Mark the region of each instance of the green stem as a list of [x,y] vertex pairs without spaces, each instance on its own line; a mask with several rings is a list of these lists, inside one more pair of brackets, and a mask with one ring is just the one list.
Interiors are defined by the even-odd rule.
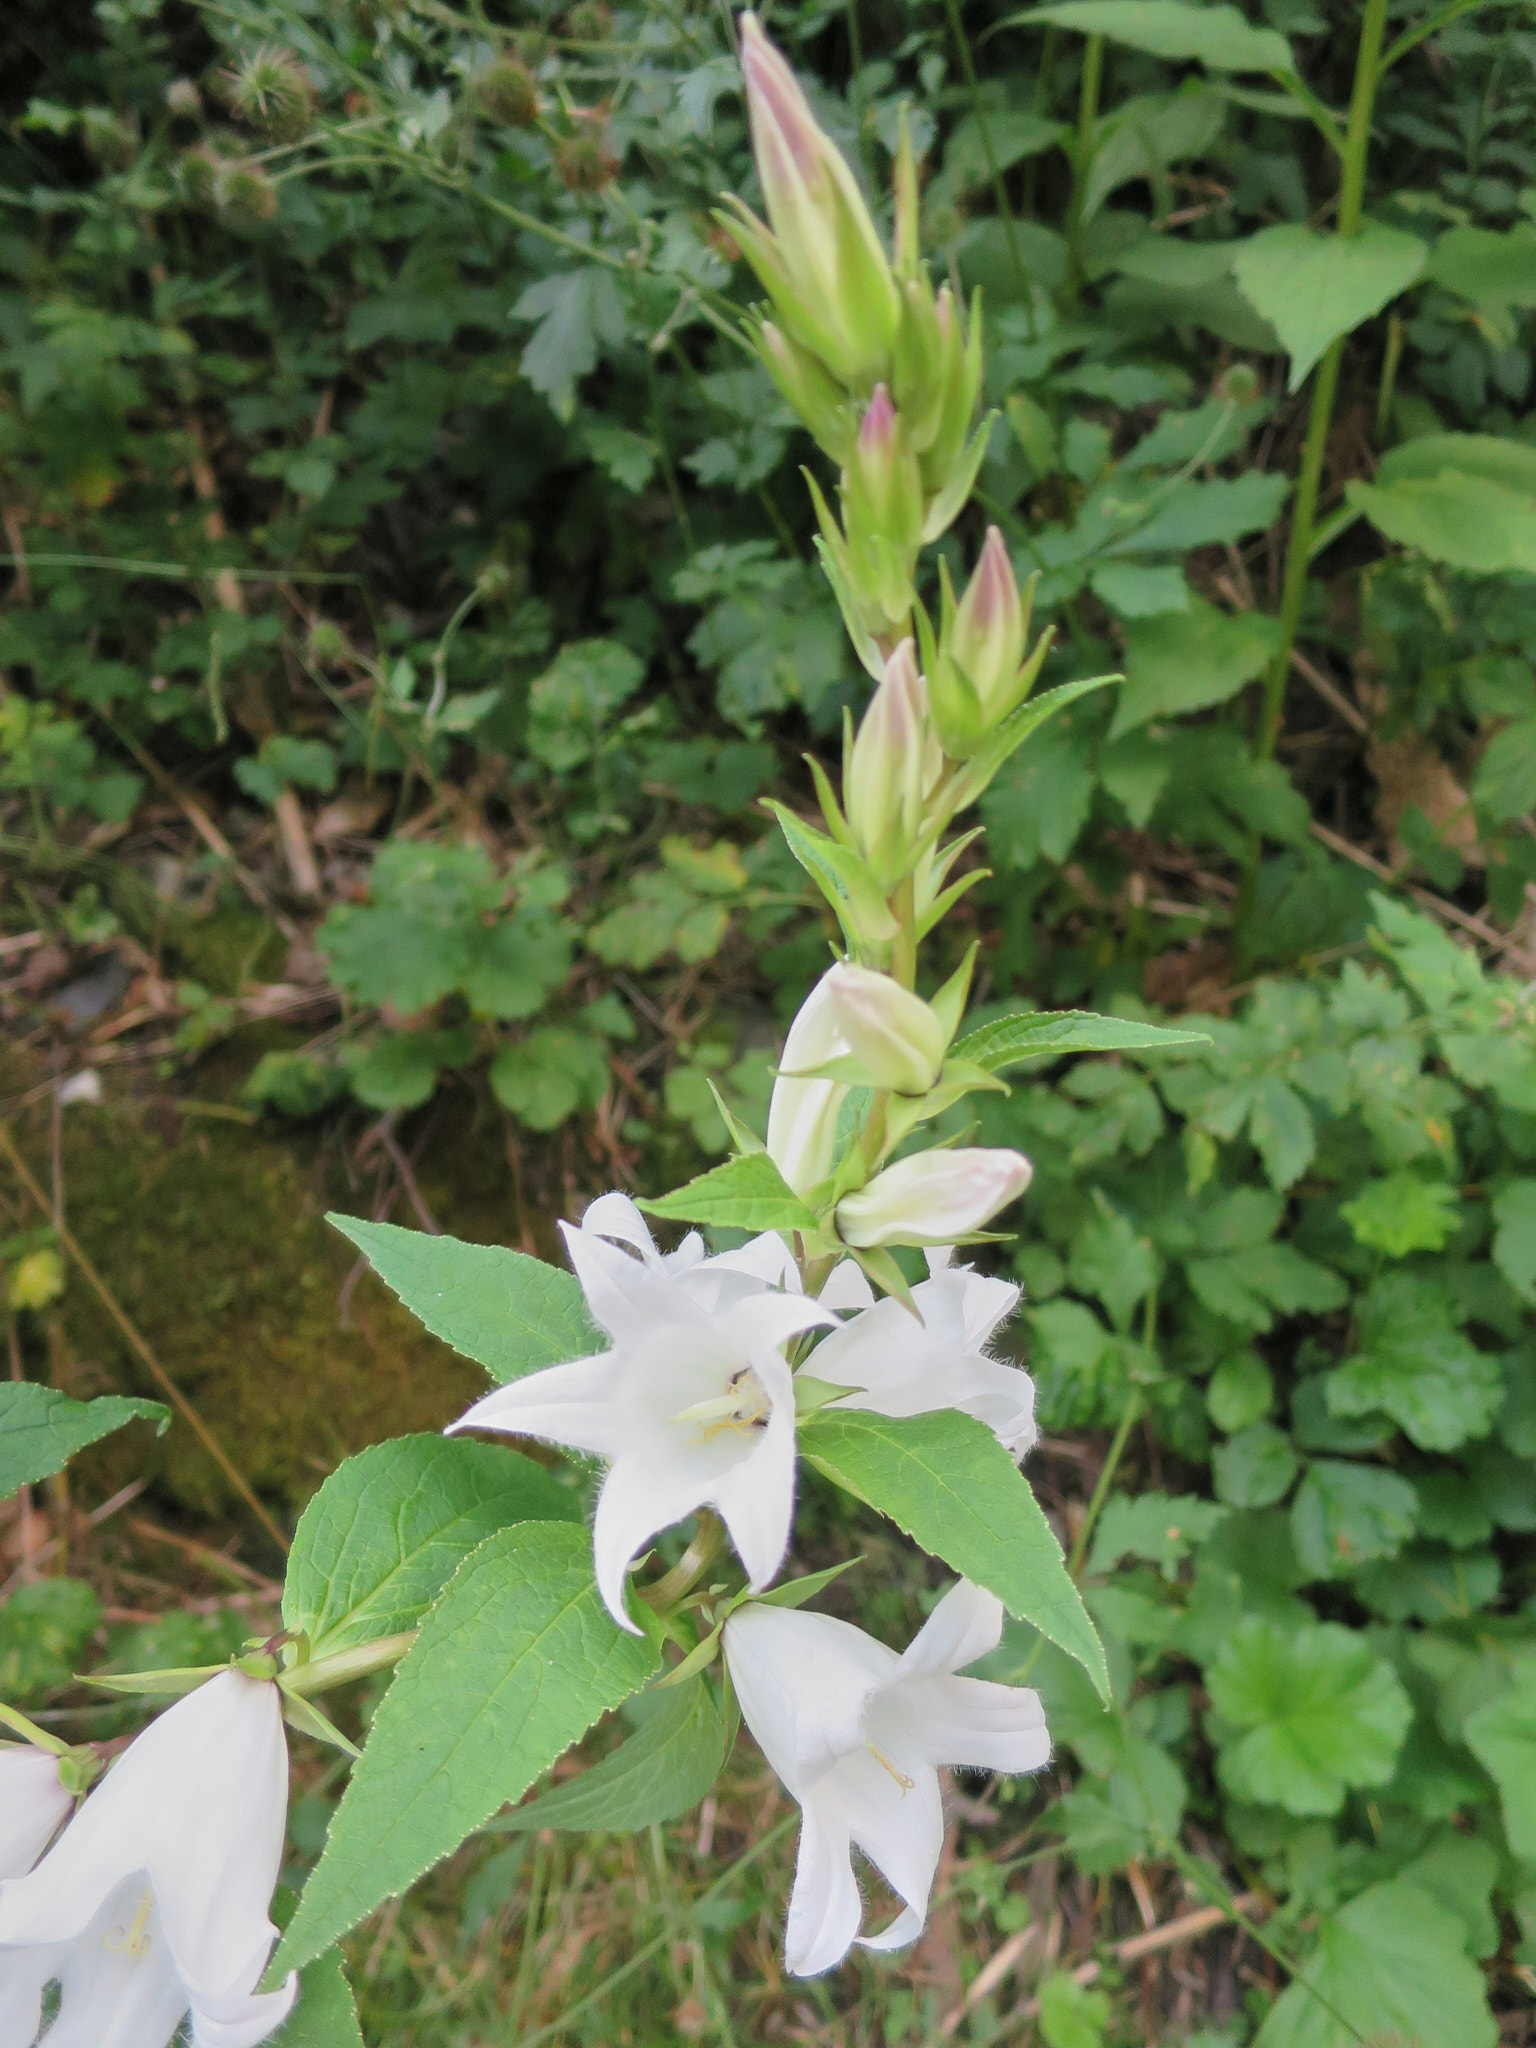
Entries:
[[998,211],[1002,219],[1012,267],[1021,293],[1028,297],[1029,275],[1017,234],[1017,228],[981,98],[980,84],[962,22],[958,0],[946,0],[948,18],[962,71],[965,77]]
[[1091,1496],[1069,1558],[1068,1572],[1075,1580],[1081,1572],[1091,1537],[1126,1448],[1131,1432],[1142,1412],[1143,1396],[1139,1386],[1132,1389]]
[[304,1697],[395,1665],[405,1656],[416,1640],[418,1631],[410,1630],[382,1638],[304,1663],[284,1668],[281,1674],[285,1689]]
[[70,1745],[44,1730],[21,1713],[4,1702],[0,1702],[0,1724],[10,1728],[27,1742],[56,1756],[62,1757],[68,1752]]
[[1074,296],[1081,287],[1081,255],[1087,182],[1091,165],[1102,78],[1104,39],[1103,34],[1092,34],[1086,38],[1081,78],[1068,233],[1071,288]]
[[701,1509],[698,1514],[696,1531],[680,1561],[640,1596],[646,1604],[659,1612],[669,1611],[688,1593],[708,1569],[720,1551],[724,1533],[720,1518],[710,1509]]

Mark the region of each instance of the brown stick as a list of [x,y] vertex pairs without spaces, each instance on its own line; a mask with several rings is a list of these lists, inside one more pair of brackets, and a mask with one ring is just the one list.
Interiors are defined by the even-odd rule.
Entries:
[[[264,1528],[285,1555],[290,1547],[289,1540],[186,1395],[177,1387],[97,1271],[69,1228],[59,1223],[55,1231],[65,1249],[132,1350]],[[0,1122],[0,1149],[44,1216],[51,1210],[48,1199],[19,1151],[8,1128]]]

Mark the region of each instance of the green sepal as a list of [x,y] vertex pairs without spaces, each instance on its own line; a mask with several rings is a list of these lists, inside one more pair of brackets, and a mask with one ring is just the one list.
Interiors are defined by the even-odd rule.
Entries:
[[120,1694],[177,1697],[190,1693],[230,1666],[226,1663],[199,1667],[177,1667],[147,1672],[117,1675],[77,1675],[77,1681]]
[[290,1727],[338,1750],[352,1759],[358,1758],[362,1753],[311,1700],[288,1690],[279,1679],[279,1689],[282,1694],[283,1717]]
[[953,1040],[964,1014],[979,948],[979,940],[973,940],[959,966],[931,999],[929,1007],[939,1019],[947,1044]]
[[941,537],[963,509],[971,494],[985,453],[993,426],[1001,415],[996,409],[984,416],[959,461],[952,470],[944,486],[930,504],[921,532],[922,543],[929,544]]
[[891,944],[900,928],[866,866],[856,855],[810,827],[780,803],[769,798],[764,805],[777,820],[794,857],[817,884],[835,912],[850,947],[860,950]]
[[851,851],[856,851],[856,842],[838,801],[829,777],[819,761],[813,754],[806,753],[803,757],[811,772],[821,809],[830,834],[836,842]]
[[679,1685],[708,1668],[713,1662],[718,1651],[723,1628],[723,1620],[714,1626],[711,1630],[680,1663],[654,1682],[648,1691],[658,1691]]
[[946,795],[951,815],[979,797],[1008,758],[1052,716],[1086,694],[1124,680],[1122,675],[1112,673],[1090,678],[1082,678],[1063,684],[1039,698],[1027,700],[998,726],[955,778]]
[[892,1149],[912,1131],[975,1091],[1009,1093],[1008,1085],[978,1063],[952,1058],[946,1061],[934,1088],[922,1097],[912,1098],[892,1097],[887,1109],[886,1144]]
[[941,893],[917,920],[916,935],[919,940],[926,937],[956,903],[973,887],[992,876],[993,871],[988,868],[980,868],[970,872]]
[[737,1152],[743,1156],[766,1151],[765,1143],[730,1110],[712,1079],[705,1078],[718,1111]]
[[847,1253],[851,1255],[873,1285],[896,1299],[922,1324],[923,1318],[913,1298],[910,1286],[891,1252],[885,1247],[861,1248],[845,1246]]
[[801,1578],[782,1583],[761,1594],[749,1596],[752,1602],[792,1609],[802,1606],[815,1597],[843,1573],[864,1561],[861,1555]]
[[797,1418],[808,1416],[858,1390],[844,1385],[823,1381],[802,1370],[795,1373],[793,1380],[795,1410]]

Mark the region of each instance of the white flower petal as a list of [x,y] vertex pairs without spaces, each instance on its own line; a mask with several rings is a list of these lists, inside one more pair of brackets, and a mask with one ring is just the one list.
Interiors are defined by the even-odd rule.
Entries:
[[598,1498],[593,1529],[594,1565],[599,1591],[613,1619],[629,1633],[642,1633],[626,1614],[624,1594],[630,1564],[658,1531],[694,1513],[710,1499],[716,1480],[711,1470],[676,1452],[670,1457],[643,1455],[619,1458],[611,1467]]
[[836,1265],[822,1289],[818,1298],[822,1306],[837,1311],[863,1310],[874,1307],[876,1298],[867,1278],[855,1260],[848,1258]]
[[297,1973],[291,1973],[284,1985],[274,1992],[233,1994],[194,1993],[192,2009],[192,2033],[194,2048],[255,2048],[278,2028],[291,2012],[297,1999],[299,1983]]
[[823,1783],[836,1786],[852,1841],[871,1861],[912,1911],[868,1945],[881,1947],[902,1945],[920,1932],[943,1843],[942,1803],[936,1769],[892,1743],[888,1729],[869,1735],[864,1747],[840,1760]]
[[1004,1611],[998,1596],[963,1578],[944,1595],[899,1661],[901,1678],[955,1673],[997,1647],[1001,1639]]
[[473,1429],[492,1430],[541,1438],[612,1459],[634,1442],[621,1392],[625,1376],[622,1354],[612,1351],[540,1370],[493,1390],[471,1406],[445,1433]]
[[42,1991],[53,1971],[49,1951],[31,1948],[17,1951],[0,1950],[0,2048],[32,2048],[40,2024]]
[[773,1402],[768,1420],[746,1457],[731,1470],[729,1485],[718,1483],[710,1496],[727,1528],[755,1592],[765,1587],[777,1572],[787,1549],[792,1525],[796,1466],[796,1446],[793,1395],[789,1372],[781,1361],[775,1361],[784,1384],[782,1389],[772,1384],[773,1374],[766,1358],[757,1367]]
[[797,1799],[842,1755],[863,1745],[862,1715],[865,1699],[894,1676],[900,1663],[894,1652],[849,1623],[812,1611],[751,1602],[736,1610],[724,1626],[725,1657],[745,1720],[772,1767]]
[[910,1679],[882,1694],[869,1710],[870,1727],[878,1724],[892,1744],[933,1764],[1014,1773],[1037,1771],[1049,1761],[1051,1745],[1039,1696],[1034,1690],[956,1676],[924,1676]]
[[21,1876],[31,1869],[72,1809],[75,1800],[59,1783],[57,1760],[50,1752],[28,1745],[0,1746],[0,1880]]
[[649,1264],[614,1245],[600,1235],[560,1223],[572,1269],[582,1287],[590,1315],[620,1345],[659,1317],[698,1320],[699,1314],[658,1262]]
[[839,1803],[814,1796],[804,1804],[795,1878],[788,1910],[785,1941],[786,1964],[792,1974],[805,1977],[820,1974],[842,1960],[856,1936],[863,1908],[852,1866],[849,1841]]
[[173,1962],[146,1878],[140,1876],[121,1884],[81,1938],[57,1953],[61,2010],[45,2038],[48,2048],[166,2048],[188,2009],[188,1997]]
[[634,1247],[648,1264],[660,1264],[660,1258],[652,1233],[642,1213],[632,1199],[621,1192],[609,1192],[594,1198],[584,1211],[580,1226],[581,1233],[619,1240]]

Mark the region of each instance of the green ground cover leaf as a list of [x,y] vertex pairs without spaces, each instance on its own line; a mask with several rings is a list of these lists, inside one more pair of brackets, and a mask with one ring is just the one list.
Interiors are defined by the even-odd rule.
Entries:
[[384,1223],[332,1214],[327,1219],[362,1251],[372,1268],[428,1329],[504,1383],[545,1367],[603,1351],[607,1339],[588,1317],[580,1285],[569,1273],[506,1247],[478,1245]]
[[1104,1652],[1032,1489],[989,1428],[954,1409],[905,1418],[823,1410],[801,1426],[801,1453],[829,1479],[890,1518],[924,1548],[1000,1598],[1008,1610],[1079,1661],[1107,1700],[1109,1688]]
[[1289,387],[1294,393],[1331,343],[1372,317],[1417,279],[1428,257],[1427,245],[1417,237],[1367,219],[1356,235],[1321,234],[1297,222],[1266,227],[1239,245],[1232,268],[1245,299],[1275,328],[1291,358]]
[[321,1655],[414,1627],[464,1558],[497,1529],[521,1521],[581,1520],[580,1500],[555,1475],[514,1451],[461,1439],[416,1434],[376,1444],[338,1466],[306,1507],[295,1534],[283,1592],[284,1625],[308,1633],[312,1654]]
[[1191,1495],[1171,1496],[1157,1491],[1138,1495],[1113,1494],[1103,1508],[1089,1561],[1089,1572],[1096,1574],[1111,1571],[1125,1556],[1134,1556],[1160,1565],[1171,1578],[1179,1561],[1207,1538],[1228,1511],[1224,1506]]
[[1326,1384],[1328,1410],[1345,1418],[1379,1411],[1390,1416],[1421,1449],[1445,1451],[1484,1434],[1503,1398],[1503,1381],[1498,1358],[1478,1348],[1454,1326],[1456,1306],[1444,1289],[1410,1271],[1385,1274],[1369,1291],[1359,1311],[1359,1351],[1328,1376]]
[[1495,1195],[1492,1206],[1496,1227],[1493,1249],[1494,1262],[1509,1283],[1526,1300],[1536,1305],[1536,1178],[1523,1178],[1509,1182]]
[[311,1875],[269,1977],[312,1959],[392,1893],[401,1892],[504,1804],[516,1800],[593,1721],[641,1687],[659,1662],[656,1644],[618,1629],[595,1589],[588,1532],[567,1524],[527,1523],[496,1533],[465,1560],[434,1608],[374,1717],[368,1743],[330,1825],[322,1858]]
[[1464,1740],[1499,1787],[1508,1842],[1515,1855],[1536,1862],[1536,1655],[1527,1654],[1516,1661],[1511,1689],[1470,1714],[1463,1727]]
[[1235,1797],[1252,1803],[1277,1805],[1297,1815],[1336,1813],[1348,1788],[1385,1784],[1391,1776],[1412,1716],[1412,1704],[1391,1666],[1354,1632],[1330,1622],[1293,1632],[1260,1617],[1243,1621],[1205,1676],[1217,1717],[1221,1780]]
[[516,1808],[496,1825],[496,1832],[525,1833],[547,1827],[569,1831],[631,1832],[670,1820],[696,1806],[709,1791],[726,1759],[730,1729],[708,1684],[701,1677],[639,1697],[630,1711],[638,1717],[638,1726],[615,1751],[576,1776]]
[[649,1213],[666,1219],[750,1230],[811,1231],[817,1226],[815,1216],[789,1187],[766,1152],[754,1152],[733,1157],[666,1196],[639,1204]]
[[1483,1975],[1467,1955],[1462,1921],[1413,1884],[1399,1880],[1370,1887],[1322,1924],[1316,1948],[1272,2009],[1256,2037],[1255,2048],[1360,2048],[1361,2042],[1402,2043],[1404,2048],[1494,2048],[1499,2028],[1488,2009]]
[[1195,6],[1184,0],[1055,0],[1011,20],[1050,23],[1087,35],[1100,35],[1167,60],[1197,61],[1217,71],[1291,72],[1296,68],[1289,44],[1278,31],[1253,27],[1236,7],[1228,5]]
[[1385,1468],[1336,1459],[1317,1459],[1310,1466],[1292,1507],[1292,1529],[1298,1557],[1315,1578],[1341,1577],[1359,1564],[1394,1555],[1415,1529],[1418,1497],[1410,1480]]
[[1125,633],[1126,682],[1120,694],[1110,734],[1112,739],[1165,715],[1191,711],[1224,702],[1261,672],[1278,645],[1276,622],[1257,612],[1225,614],[1194,594],[1186,609],[1129,620]]
[[170,1425],[171,1411],[158,1401],[109,1395],[84,1403],[74,1401],[59,1391],[28,1381],[0,1382],[0,1500],[63,1469],[72,1455],[136,1419],[154,1420],[159,1435]]

